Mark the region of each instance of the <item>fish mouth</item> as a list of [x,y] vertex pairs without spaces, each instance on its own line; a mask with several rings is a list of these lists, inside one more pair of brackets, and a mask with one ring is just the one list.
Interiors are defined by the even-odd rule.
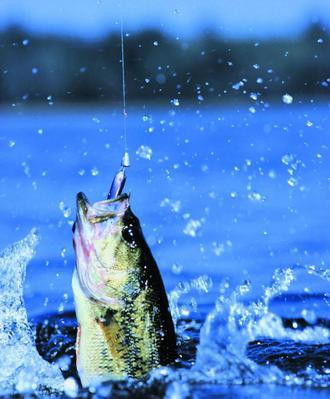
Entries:
[[123,216],[129,207],[129,200],[130,196],[125,193],[120,195],[113,199],[109,199],[96,202],[93,204],[90,203],[87,197],[83,192],[78,192],[76,201],[77,207],[77,219],[80,221],[87,221],[91,223],[99,223],[104,221],[108,219],[115,218]]
[[114,308],[120,306],[117,293],[112,289],[109,291],[108,283],[113,277],[114,271],[112,270],[115,260],[115,258],[112,253],[114,246],[121,239],[122,223],[125,214],[129,207],[129,194],[123,194],[113,199],[104,200],[91,204],[85,194],[81,192],[77,194],[77,215],[76,222],[73,228],[73,242],[76,255],[76,269],[80,286],[86,297],[110,306]]

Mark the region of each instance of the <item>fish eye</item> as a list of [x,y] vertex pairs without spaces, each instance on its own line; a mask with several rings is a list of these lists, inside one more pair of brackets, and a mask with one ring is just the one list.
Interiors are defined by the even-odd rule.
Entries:
[[137,248],[138,244],[136,230],[133,225],[134,224],[130,224],[128,225],[123,227],[122,232],[122,236],[126,244],[130,246],[129,247],[133,249]]

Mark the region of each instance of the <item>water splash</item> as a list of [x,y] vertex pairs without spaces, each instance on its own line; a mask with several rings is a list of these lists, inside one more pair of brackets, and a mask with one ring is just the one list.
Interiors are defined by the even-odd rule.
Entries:
[[[303,345],[317,343],[321,346],[329,341],[329,328],[318,326],[310,326],[300,330],[285,328],[281,318],[269,310],[272,300],[286,292],[302,272],[330,281],[330,270],[309,265],[276,269],[271,284],[265,287],[260,298],[251,302],[247,302],[247,295],[252,289],[251,283],[247,282],[233,289],[227,279],[221,283],[219,296],[212,311],[208,313],[200,332],[200,340],[195,361],[192,352],[188,360],[184,358],[187,347],[195,349],[201,321],[197,316],[201,302],[197,297],[209,293],[213,285],[212,280],[207,276],[202,276],[180,283],[169,295],[169,302],[179,337],[181,360],[178,364],[181,368],[164,367],[153,370],[145,381],[125,381],[119,388],[112,384],[103,385],[94,394],[102,393],[106,389],[146,390],[162,389],[166,398],[187,398],[197,383],[230,385],[245,384],[270,384],[324,388],[330,384],[330,370],[313,367],[309,360],[306,365],[295,371],[277,367],[278,363],[261,362],[259,344],[268,350],[273,359],[275,353],[268,344],[272,339],[278,341],[283,348],[276,353],[278,357],[290,357],[292,348],[297,351],[299,342]],[[0,303],[1,307],[0,320],[0,354],[2,361],[0,372],[0,394],[30,392],[36,393],[63,389],[63,379],[58,368],[49,364],[40,357],[35,348],[34,337],[28,322],[23,300],[23,288],[26,266],[34,254],[38,239],[36,234],[33,230],[25,239],[5,250],[0,259]],[[74,379],[70,375],[64,385],[64,392],[73,398],[81,393]],[[75,333],[66,326],[73,341]],[[306,320],[312,317],[305,310]]]
[[282,371],[275,366],[260,366],[247,356],[247,349],[249,342],[255,341],[260,337],[283,339],[325,342],[329,340],[329,330],[319,327],[306,329],[302,331],[289,330],[284,328],[280,317],[269,311],[269,302],[275,297],[287,291],[301,270],[330,281],[329,270],[320,269],[315,266],[300,266],[291,268],[277,269],[274,274],[271,285],[264,288],[263,294],[260,299],[248,304],[244,303],[244,297],[251,289],[251,285],[247,283],[237,287],[229,296],[227,292],[229,287],[228,283],[223,283],[220,289],[221,294],[217,301],[213,310],[209,313],[200,333],[200,342],[197,353],[196,363],[192,370],[195,379],[204,381],[229,384],[272,383],[291,385],[303,385],[317,387],[329,386],[330,380],[328,373],[321,374],[310,368],[294,374]]
[[26,266],[33,256],[39,240],[35,230],[32,230],[25,239],[16,243],[4,250],[0,257],[0,356],[1,360],[0,375],[0,388],[1,394],[9,394],[31,392],[42,392],[46,386],[49,391],[61,389],[63,380],[60,371],[56,367],[49,364],[40,357],[35,347],[33,333],[29,325],[23,298],[23,288],[26,271]]
[[[330,270],[320,268],[314,265],[283,268],[275,270],[271,284],[265,287],[260,298],[249,303],[245,298],[252,290],[251,282],[247,282],[233,289],[227,279],[223,280],[220,286],[220,293],[213,310],[209,312],[200,332],[200,342],[197,349],[196,361],[192,363],[190,369],[172,371],[168,367],[152,371],[149,382],[166,377],[167,383],[171,384],[178,380],[185,384],[210,383],[230,385],[245,384],[271,384],[320,388],[329,387],[330,380],[329,371],[325,367],[318,371],[309,364],[295,371],[282,370],[273,364],[262,365],[257,363],[251,354],[250,342],[256,342],[255,347],[259,345],[270,348],[271,340],[277,340],[282,346],[282,352],[278,345],[276,350],[270,349],[273,358],[277,356],[290,358],[290,351],[297,350],[300,341],[302,345],[313,344],[325,344],[329,342],[330,334],[328,327],[314,326],[296,330],[284,327],[281,317],[270,311],[269,307],[273,299],[288,291],[292,283],[298,278],[301,273],[307,273],[321,278],[330,282]],[[185,308],[186,304],[182,299],[195,290],[206,293],[212,286],[212,281],[206,276],[201,276],[196,279],[182,283],[174,290],[169,295],[171,309],[174,319],[178,325],[176,329],[182,343],[186,340],[185,331],[192,328],[192,323],[188,319],[182,324],[182,319],[186,317]],[[292,363],[292,369],[298,367]],[[250,356],[247,355],[250,347]],[[325,293],[324,300],[328,297]]]
[[182,304],[178,302],[185,296],[192,293],[194,291],[198,293],[207,293],[211,288],[213,284],[211,278],[205,275],[203,275],[189,281],[185,281],[178,284],[168,295],[170,308],[173,320],[175,325],[177,325],[177,323],[180,318],[189,316],[191,312],[196,312],[198,305],[196,300],[194,297],[190,297],[188,305],[187,303]]

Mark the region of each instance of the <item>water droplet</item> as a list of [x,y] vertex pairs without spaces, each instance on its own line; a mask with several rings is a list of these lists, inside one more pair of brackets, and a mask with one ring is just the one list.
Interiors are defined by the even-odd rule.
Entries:
[[53,97],[54,96],[51,95],[47,96],[47,101],[50,106],[52,106],[54,104]]
[[30,168],[28,164],[26,163],[28,162],[23,161],[21,164],[23,168],[24,174],[28,177],[30,178],[31,176],[30,172]]
[[160,204],[161,207],[168,207],[170,208],[172,212],[178,213],[181,209],[181,201],[179,200],[175,201],[168,198],[166,198],[162,200]]
[[33,67],[32,70],[32,74],[36,75],[37,73],[38,75],[39,69],[37,67]]
[[258,99],[258,93],[252,92],[250,94],[250,98],[255,101]]
[[93,117],[92,120],[94,123],[99,124],[101,123],[99,122],[101,122],[99,118],[95,117]]
[[254,191],[254,192],[249,193],[248,196],[249,199],[254,202],[263,202],[265,201],[265,197],[261,194],[257,192]]
[[158,46],[159,45],[158,41],[154,41],[153,44],[154,46]]
[[283,163],[288,166],[288,165],[294,161],[294,157],[293,154],[285,154],[281,159],[282,163]]
[[152,156],[152,150],[149,146],[143,145],[142,145],[137,149],[136,154],[140,157],[149,160],[151,160]]
[[76,381],[73,377],[68,377],[64,382],[64,390],[65,394],[71,398],[73,398],[77,397],[79,391],[79,387]]
[[277,176],[275,171],[274,170],[270,170],[268,174],[268,175],[271,179],[275,179],[276,177]]
[[28,46],[29,42],[29,40],[27,39],[26,39],[22,40],[23,47],[24,46]]
[[175,106],[179,106],[180,104],[179,99],[175,98],[176,99],[171,100],[171,103]]
[[287,93],[282,96],[282,101],[286,104],[292,104],[293,100],[293,97],[289,94]]
[[244,82],[242,81],[240,81],[232,85],[232,87],[234,90],[238,90],[242,87],[244,86]]
[[63,371],[68,371],[70,367],[71,361],[70,357],[67,355],[63,355],[65,356],[62,356],[56,361],[56,365]]
[[222,243],[212,242],[213,251],[216,256],[220,256],[221,254],[225,252],[225,245]]
[[94,166],[91,170],[90,172],[92,176],[96,176],[100,173],[99,172],[98,168]]
[[72,211],[70,207],[66,206],[64,202],[62,201],[60,201],[59,206],[59,208],[62,212],[64,217],[67,218],[71,215]]
[[172,272],[175,274],[181,274],[183,270],[183,266],[179,264],[173,264],[172,267]]
[[294,187],[298,184],[297,179],[293,178],[295,177],[290,177],[292,178],[289,178],[287,182],[289,183],[287,184],[291,187]]
[[198,220],[190,219],[187,223],[183,231],[184,234],[192,237],[196,237],[197,233],[197,231],[201,228],[202,224],[200,220]]

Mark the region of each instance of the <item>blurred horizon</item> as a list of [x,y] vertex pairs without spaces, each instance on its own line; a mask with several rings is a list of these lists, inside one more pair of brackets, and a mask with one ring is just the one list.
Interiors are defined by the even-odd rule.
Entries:
[[251,0],[247,2],[243,0],[235,0],[235,8],[230,0],[206,0],[202,2],[195,0],[187,2],[183,0],[170,0],[166,2],[150,2],[146,0],[139,0],[139,2],[123,1],[86,0],[70,1],[59,0],[45,4],[42,0],[31,0],[27,2],[22,0],[1,0],[0,5],[0,32],[14,25],[31,34],[71,36],[88,40],[99,40],[119,30],[119,20],[123,17],[126,32],[138,32],[143,30],[156,29],[170,36],[179,36],[183,39],[201,35],[206,31],[212,31],[216,35],[228,38],[246,39],[296,37],[303,33],[309,25],[318,23],[329,28],[330,14],[330,2],[326,0],[293,0],[289,1],[283,0],[271,1]]
[[270,99],[279,101],[288,93],[294,101],[314,100],[314,96],[328,96],[330,76],[327,72],[330,61],[330,2],[323,0],[294,0],[288,1],[235,0],[235,8],[229,0],[214,0],[196,1],[171,0],[167,2],[82,0],[69,2],[62,0],[46,3],[39,0],[1,0],[0,5],[0,103],[13,104],[39,102],[51,105],[56,102],[116,101],[121,98],[121,57],[119,31],[121,17],[123,18],[125,37],[127,92],[130,101],[154,101],[177,104],[184,100],[192,100],[197,104],[209,101],[242,101],[263,107]]
[[[330,76],[327,72],[330,61],[330,33],[323,25],[316,23],[308,26],[302,34],[295,38],[265,38],[259,41],[246,38],[242,40],[225,38],[210,32],[185,40],[171,37],[160,30],[144,30],[133,35],[126,35],[125,42],[127,93],[130,101],[154,101],[170,103],[176,107],[183,100],[191,100],[197,104],[209,101],[242,101],[250,103],[253,110],[257,106],[266,107],[269,100],[282,101],[284,95],[284,102],[301,101],[307,97],[308,101],[314,101],[315,97],[328,95]],[[38,101],[51,106],[54,102],[107,101],[118,101],[121,97],[121,61],[120,38],[117,32],[93,42],[87,42],[80,38],[65,37],[56,35],[32,35],[17,27],[11,27],[0,34],[0,103],[18,104]]]

